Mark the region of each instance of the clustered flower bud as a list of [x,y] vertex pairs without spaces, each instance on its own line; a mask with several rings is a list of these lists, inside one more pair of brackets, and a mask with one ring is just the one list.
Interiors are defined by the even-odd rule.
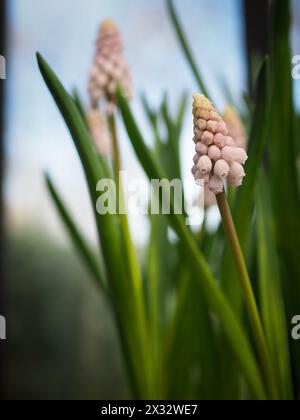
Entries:
[[109,157],[111,154],[111,141],[106,119],[98,108],[93,108],[88,112],[87,117],[87,122],[97,151],[100,155]]
[[233,138],[229,136],[229,132],[225,123],[212,104],[204,95],[194,94],[193,110],[194,122],[194,140],[196,153],[193,160],[194,164],[192,171],[196,181],[202,180],[211,192],[215,194],[223,193],[226,180],[232,187],[237,187],[241,185],[245,176],[243,165],[244,165],[248,157],[244,149],[237,146]]
[[247,143],[248,143],[246,131],[243,123],[240,117],[237,113],[233,107],[229,106],[225,109],[223,116],[223,118],[226,124],[229,131],[231,137],[233,137],[235,142],[236,146],[246,149],[247,147]]
[[89,93],[91,100],[92,108],[96,108],[100,100],[104,97],[107,101],[107,111],[112,112],[115,108],[116,101],[115,92],[118,84],[122,87],[124,95],[129,99],[132,97],[132,87],[130,71],[127,63],[123,56],[123,46],[119,30],[116,24],[109,20],[105,20],[101,25],[96,43],[96,50],[93,64],[90,72],[89,87]]

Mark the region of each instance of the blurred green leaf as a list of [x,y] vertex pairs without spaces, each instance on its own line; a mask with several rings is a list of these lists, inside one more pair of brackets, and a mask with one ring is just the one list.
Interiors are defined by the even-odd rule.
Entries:
[[[255,198],[255,187],[259,174],[259,169],[263,162],[263,154],[268,134],[268,127],[265,121],[268,121],[270,108],[269,105],[269,72],[268,59],[265,59],[261,70],[259,76],[256,89],[257,94],[255,103],[255,107],[250,137],[249,151],[248,152],[249,158],[245,166],[246,176],[243,186],[237,190],[234,198],[233,215],[237,232],[245,258],[247,254],[250,237]],[[234,262],[229,249],[225,249],[224,260],[222,266],[222,284],[227,296],[238,314],[241,314],[242,298],[242,293],[235,267]]]
[[[100,180],[107,177],[107,162],[96,152],[89,132],[73,100],[41,55],[37,54],[38,64],[43,77],[69,129],[81,160],[86,177],[98,230],[99,238],[108,276],[108,281],[118,328],[134,396],[138,398],[151,397],[154,387],[152,381],[151,360],[149,356],[150,348],[145,339],[146,326],[144,317],[139,312],[141,302],[137,302],[127,279],[128,275],[123,264],[118,264],[122,259],[122,251],[120,247],[120,227],[114,214],[99,215],[96,208],[97,195],[96,186]],[[132,300],[132,305],[123,304]]]
[[170,17],[177,35],[178,39],[183,51],[186,58],[191,68],[193,74],[201,91],[205,96],[210,97],[197,65],[194,57],[179,19],[177,14],[172,0],[167,0],[167,5]]
[[[296,122],[295,106],[293,100],[293,92],[291,72],[291,60],[292,54],[290,44],[291,14],[291,3],[284,0],[272,0],[272,50],[271,54],[272,98],[270,126],[270,141],[268,147],[272,196],[277,244],[282,265],[282,271],[284,275],[283,282],[287,299],[288,319],[290,320],[300,309],[300,269],[299,260],[300,238],[300,201],[299,188],[296,164],[297,160],[296,145],[300,141],[299,128]],[[298,396],[300,392],[300,346],[292,341],[293,359],[295,374],[295,379]]]
[[95,279],[100,286],[101,286],[102,290],[106,290],[106,283],[98,260],[96,256],[91,248],[84,238],[82,234],[78,229],[70,214],[66,208],[50,177],[46,173],[45,177],[46,185],[58,212],[75,247],[83,261],[86,265],[91,274]]
[[204,400],[218,399],[220,395],[218,383],[219,381],[219,358],[217,336],[217,329],[211,314],[210,308],[207,304],[202,283],[193,281],[197,276],[194,265],[190,265],[189,255],[185,250],[183,244],[180,244],[180,252],[181,262],[178,268],[180,275],[175,310],[167,337],[167,361],[169,381],[169,396],[176,399],[189,398]]
[[75,88],[73,91],[73,99],[80,114],[82,119],[86,124],[87,126],[86,112],[85,108],[83,104],[83,102],[77,89]]
[[[268,68],[268,59],[265,59],[258,78],[256,89],[256,95],[255,108],[251,128],[249,149],[248,153],[249,157],[245,167],[246,175],[243,186],[234,192],[232,199],[233,205],[233,216],[237,232],[245,258],[248,256],[248,249],[252,232],[252,222],[255,198],[255,186],[258,179],[259,169],[263,160],[263,153],[267,138],[267,123],[269,112],[269,94],[268,83],[269,77]],[[241,318],[243,315],[243,294],[238,272],[230,249],[225,242],[225,245],[221,267],[222,287],[232,306],[237,315]],[[223,388],[230,393],[235,394],[240,387],[239,379],[235,369],[236,361],[232,356],[230,349],[226,346],[223,353],[223,371],[222,376],[224,380]],[[221,240],[216,235],[216,239]],[[230,373],[230,381],[228,379]]]
[[281,283],[280,274],[279,263],[276,250],[276,243],[272,229],[273,222],[271,202],[267,180],[262,176],[257,189],[257,247],[259,267],[259,289],[262,317],[273,365],[276,373],[281,392],[281,398],[287,400],[293,400],[293,392],[291,370],[291,362],[289,352],[289,334],[287,330],[287,322],[285,312],[285,306],[283,298],[283,291]]
[[[99,180],[106,176],[104,166],[97,156],[89,133],[77,109],[73,100],[68,94],[54,73],[40,54],[37,54],[39,67],[45,81],[69,129],[81,160],[88,184],[91,197],[92,205],[97,223],[97,225],[102,244],[110,246],[101,246],[107,267],[110,273],[110,277],[117,279],[120,277],[120,268],[116,268],[113,262],[118,254],[118,236],[115,224],[111,215],[101,216],[97,213],[95,204],[97,199],[96,186]],[[116,254],[114,255],[109,248],[113,249]]]

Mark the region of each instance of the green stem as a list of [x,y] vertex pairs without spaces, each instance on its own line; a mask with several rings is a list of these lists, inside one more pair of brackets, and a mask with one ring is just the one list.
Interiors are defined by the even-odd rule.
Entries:
[[222,219],[225,231],[239,272],[247,308],[259,355],[262,367],[265,375],[266,383],[268,387],[271,398],[275,400],[279,398],[276,382],[270,358],[267,344],[254,293],[252,287],[247,268],[235,227],[225,192],[224,192],[216,196],[219,209]]

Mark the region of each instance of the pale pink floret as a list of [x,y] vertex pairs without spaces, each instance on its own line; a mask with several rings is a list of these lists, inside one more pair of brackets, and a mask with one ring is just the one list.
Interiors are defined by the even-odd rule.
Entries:
[[219,194],[223,192],[224,190],[224,180],[221,178],[215,175],[214,175],[210,178],[209,185],[208,183],[210,191],[214,193],[215,194]]
[[202,144],[203,142],[206,146],[210,146],[213,142],[214,138],[214,136],[211,132],[207,131],[205,131],[202,136],[201,138]]
[[220,159],[221,157],[221,151],[217,146],[213,145],[208,148],[208,156],[211,160],[216,161]]
[[225,146],[222,150],[222,158],[228,162],[230,163],[234,161],[235,161],[241,164],[245,164],[245,163],[248,158],[246,151],[244,149],[232,146]]
[[213,134],[217,133],[218,131],[218,122],[210,120],[210,121],[207,122],[207,130],[211,132]]
[[204,204],[205,208],[208,208],[217,204],[216,200],[216,196],[215,195],[209,188],[209,187],[207,183],[204,188]]
[[228,135],[228,130],[226,125],[224,121],[222,121],[218,123],[218,132],[226,136]]
[[197,165],[196,167],[196,163],[192,168],[191,172],[194,177],[195,177],[196,173],[199,171]]
[[233,138],[229,136],[226,136],[226,146],[236,146],[235,142]]
[[222,119],[217,112],[213,111],[211,111],[209,115],[209,119],[213,121],[220,122],[221,122]]
[[215,163],[214,170],[214,175],[215,175],[221,178],[227,178],[230,169],[228,164],[225,160],[221,159]]
[[195,138],[197,141],[201,141],[203,135],[203,131],[201,131],[198,127],[194,127],[194,130]]
[[234,160],[242,165],[244,165],[248,159],[248,156],[245,150],[241,148],[236,148],[235,160],[234,158]]
[[222,154],[223,159],[230,163],[233,162],[234,158],[234,147],[226,146],[222,149],[221,155]]
[[200,154],[196,153],[193,158],[193,161],[196,166],[200,158]]
[[205,156],[200,157],[199,162],[198,160],[197,166],[203,176],[204,175],[210,173],[212,169],[212,163],[208,156],[205,155]]
[[203,119],[198,119],[200,120],[197,120],[196,126],[200,129],[198,130],[205,131],[207,127],[207,121]]
[[204,120],[208,121],[210,118],[210,112],[207,110],[203,110],[205,109],[201,110],[200,110],[198,114],[198,117]]
[[230,164],[230,169],[228,177],[228,181],[230,185],[234,187],[238,187],[242,185],[244,177],[245,177],[245,173],[244,169],[242,165],[236,162],[232,162],[231,166]]
[[226,138],[223,134],[219,133],[217,133],[214,137],[213,143],[220,149],[222,149],[225,145],[226,147]]
[[208,147],[203,143],[202,142],[198,142],[195,147],[195,151],[201,156],[198,157],[205,155],[207,155],[208,151]]
[[195,176],[196,181],[200,186],[202,182],[205,186],[206,185],[208,184],[210,179],[210,175],[208,174],[200,174],[202,173],[198,170],[197,174],[196,172],[196,178]]

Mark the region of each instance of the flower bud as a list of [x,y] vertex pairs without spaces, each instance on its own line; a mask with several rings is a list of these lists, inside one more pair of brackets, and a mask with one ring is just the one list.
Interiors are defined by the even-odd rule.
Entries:
[[197,171],[195,178],[197,182],[197,183],[201,185],[201,181],[204,185],[207,185],[208,184],[210,179],[210,175],[208,174],[201,174],[201,173],[198,169],[198,173]]
[[214,145],[215,145],[220,149],[222,149],[226,144],[226,138],[223,134],[219,133],[217,133],[214,137],[213,141]]
[[227,178],[230,169],[228,163],[224,160],[220,159],[215,163],[214,170],[214,174],[219,177],[222,178]]
[[222,121],[218,123],[218,132],[224,135],[225,136],[229,135],[228,134],[228,130],[226,125],[224,121]]
[[199,161],[200,157],[200,156],[197,152],[194,156],[193,161],[196,166]]
[[214,137],[212,133],[208,131],[205,131],[202,136],[201,139],[201,140],[206,146],[210,146],[213,142]]
[[207,155],[208,149],[208,148],[204,143],[200,142],[199,141],[196,145],[195,149],[198,154],[201,155],[198,157],[205,155]]
[[213,134],[217,133],[218,129],[218,122],[210,120],[207,123],[207,130],[211,132]]
[[217,195],[218,194],[222,193],[224,190],[224,180],[221,178],[215,175],[213,175],[210,179],[208,186],[209,186],[210,191]]
[[212,163],[208,156],[201,156],[199,160],[197,166],[200,171],[202,175],[204,175],[211,172],[212,168]]
[[230,166],[230,168],[228,176],[228,182],[231,186],[236,187],[237,187],[241,186],[243,182],[243,178],[245,177],[245,173],[244,169],[242,165],[236,162],[232,162],[232,163]]
[[207,121],[203,119],[198,119],[196,123],[196,126],[200,129],[198,130],[205,131],[207,127]]
[[211,160],[216,161],[220,159],[221,157],[221,151],[217,146],[213,145],[208,148],[208,156]]

